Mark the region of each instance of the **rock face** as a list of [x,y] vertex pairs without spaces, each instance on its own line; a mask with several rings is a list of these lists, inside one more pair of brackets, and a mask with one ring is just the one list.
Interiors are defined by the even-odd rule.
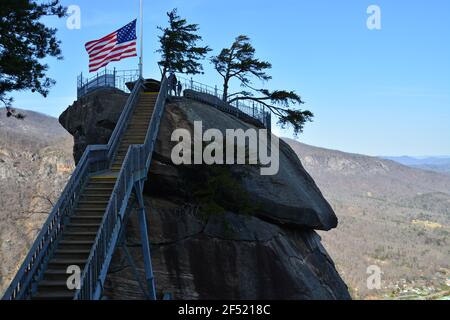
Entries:
[[[242,184],[254,202],[260,204],[259,216],[271,220],[279,224],[291,225],[295,227],[306,227],[321,230],[329,230],[337,226],[337,219],[332,209],[321,193],[313,180],[303,167],[297,156],[284,141],[280,141],[279,173],[272,176],[261,176],[259,166],[229,166],[230,170],[238,174],[245,168],[245,172],[242,176]],[[202,121],[203,131],[210,129],[219,129],[225,137],[225,129],[255,129],[255,127],[234,117],[219,111],[210,106],[186,99],[184,99],[167,105],[161,125],[154,158],[158,160],[164,168],[162,178],[166,172],[169,177],[179,176],[180,167],[174,166],[171,160],[171,154],[173,147],[179,142],[171,142],[170,138],[173,131],[180,128],[189,130],[194,138],[193,125],[194,121]],[[179,180],[173,178],[168,181],[163,180],[161,184],[166,185]],[[176,185],[172,185],[167,192],[179,190]],[[191,150],[195,150],[192,145]]]
[[74,145],[73,152],[75,163],[78,163],[86,147],[91,144],[107,144],[110,137],[120,116],[126,101],[128,95],[120,90],[113,88],[99,90],[95,91],[85,96],[78,100],[71,106],[64,111],[59,118],[60,123],[74,138]]
[[[194,207],[147,195],[146,202],[152,250],[152,260],[158,297],[161,298],[164,293],[171,293],[174,299],[349,299],[347,288],[336,271],[333,263],[320,242],[320,237],[312,230],[294,230],[269,223],[255,217],[239,215],[229,212],[213,215],[205,222]],[[144,299],[144,295],[123,250],[119,248],[115,254],[105,286],[107,297],[111,299]],[[141,251],[137,215],[133,214],[127,229],[127,249],[133,258],[140,281],[144,283],[144,269]]]
[[[196,168],[174,165],[170,157],[172,149],[176,142],[170,142],[173,129],[184,128],[192,132],[193,121],[202,120],[204,129],[213,128],[221,130],[239,128],[246,130],[252,126],[230,115],[220,112],[209,106],[186,99],[177,99],[166,106],[148,179],[145,186],[145,197],[150,239],[152,248],[152,260],[158,297],[169,292],[174,299],[349,299],[348,290],[335,269],[333,262],[324,249],[314,229],[328,230],[338,225],[335,214],[293,152],[285,143],[280,142],[280,172],[274,176],[260,176],[259,167],[245,166],[226,166],[227,170],[242,177],[240,184],[252,203],[258,204],[254,214],[243,214],[234,210],[219,210],[205,214],[202,209],[203,203],[193,200],[187,177],[186,172],[196,173]],[[141,299],[145,297],[141,288],[145,282],[137,215],[132,214],[128,223],[125,244],[117,249],[105,285],[105,296],[111,299]],[[65,112],[60,119],[70,132],[90,132],[99,130],[88,126],[99,122],[96,116],[97,106],[80,102],[77,108],[83,109],[88,123],[84,124],[79,116],[73,115],[77,125],[73,125],[70,113]],[[106,135],[90,137],[92,143],[102,143],[110,137]],[[103,101],[108,93],[98,91],[91,101]],[[75,145],[81,146],[89,139],[85,136],[75,136]],[[127,258],[127,250],[134,262]],[[76,149],[75,154],[80,154],[81,149]],[[246,174],[241,174],[244,167]]]

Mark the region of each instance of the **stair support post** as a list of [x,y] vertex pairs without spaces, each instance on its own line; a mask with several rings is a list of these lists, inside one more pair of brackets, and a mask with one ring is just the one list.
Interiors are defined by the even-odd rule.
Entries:
[[145,205],[143,197],[143,179],[134,184],[134,187],[138,202],[138,217],[140,232],[143,253],[145,273],[149,294],[150,300],[156,300],[156,293],[153,272],[151,258],[150,246],[148,234],[147,221],[146,214]]

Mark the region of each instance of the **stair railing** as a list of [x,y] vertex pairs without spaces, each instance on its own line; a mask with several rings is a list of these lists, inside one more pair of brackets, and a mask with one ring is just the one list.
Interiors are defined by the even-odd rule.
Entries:
[[168,93],[167,79],[165,77],[162,82],[144,144],[140,145],[131,145],[128,150],[110,198],[102,221],[92,248],[81,277],[80,286],[75,295],[75,299],[88,300],[96,300],[100,299],[110,263],[114,252],[125,217],[127,207],[136,182],[141,181],[146,179],[159,129],[161,119],[163,114]]
[[90,175],[96,172],[107,170],[110,166],[113,154],[117,148],[120,138],[124,131],[134,108],[143,83],[143,79],[139,79],[136,83],[131,94],[128,98],[123,111],[107,145],[91,145],[86,148],[79,162],[55,205],[49,215],[32,246],[10,285],[2,297],[3,300],[17,300],[26,299],[31,296],[33,289],[33,284],[38,280],[52,253],[63,231],[67,221],[73,213],[77,201]]

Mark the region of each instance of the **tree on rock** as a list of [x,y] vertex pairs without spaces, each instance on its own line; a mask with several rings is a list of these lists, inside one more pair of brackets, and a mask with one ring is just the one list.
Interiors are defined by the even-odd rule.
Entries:
[[53,0],[46,3],[38,3],[32,0],[2,1],[0,9],[0,100],[7,108],[8,116],[14,116],[20,120],[23,116],[14,112],[11,108],[12,98],[7,96],[9,92],[29,89],[33,92],[38,92],[45,97],[48,93],[50,88],[56,82],[45,75],[49,65],[42,63],[42,59],[50,56],[61,59],[60,43],[56,38],[56,29],[45,26],[41,21],[44,16],[56,16],[61,18],[66,15],[66,9],[60,5],[59,0]]
[[212,50],[207,46],[197,46],[197,42],[202,40],[202,37],[197,34],[199,28],[197,24],[188,24],[186,20],[181,18],[177,13],[177,9],[173,9],[172,11],[167,13],[169,26],[165,28],[159,27],[157,28],[163,32],[159,39],[161,48],[156,51],[161,54],[161,59],[158,63],[162,70],[162,78],[166,75],[167,71],[171,70],[175,72],[190,74],[197,74],[203,72],[203,67],[199,61],[205,58],[206,54]]
[[[251,80],[255,78],[262,81],[267,81],[271,80],[271,76],[266,72],[272,68],[271,63],[259,59],[255,57],[255,49],[250,42],[249,36],[241,35],[236,38],[231,47],[222,49],[219,55],[211,57],[211,61],[215,69],[223,78],[223,101],[230,103],[241,100],[247,100],[259,102],[268,108],[274,114],[278,117],[278,124],[283,128],[290,124],[293,128],[295,135],[302,132],[306,122],[312,121],[313,115],[310,111],[298,109],[298,106],[304,103],[299,95],[293,91],[283,90],[276,90],[272,91],[253,87]],[[240,81],[241,86],[244,90],[229,94],[229,84],[232,79],[236,79]]]

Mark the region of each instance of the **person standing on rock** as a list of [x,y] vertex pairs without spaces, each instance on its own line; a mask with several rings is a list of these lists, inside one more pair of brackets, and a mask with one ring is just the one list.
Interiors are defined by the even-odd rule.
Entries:
[[174,94],[173,95],[177,95],[176,94],[177,83],[178,81],[174,73],[171,70],[169,77],[168,77],[169,95],[172,95],[172,94],[172,90]]
[[181,81],[178,81],[177,88],[177,94],[180,98],[182,90],[182,86]]

